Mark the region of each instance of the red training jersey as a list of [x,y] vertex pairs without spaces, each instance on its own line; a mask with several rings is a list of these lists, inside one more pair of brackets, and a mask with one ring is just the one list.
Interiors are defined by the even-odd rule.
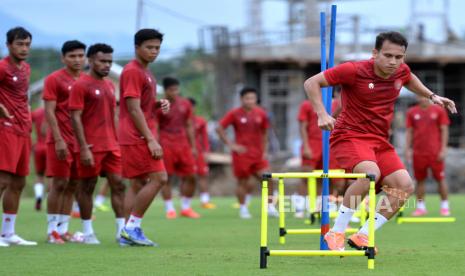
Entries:
[[402,64],[389,78],[384,79],[376,75],[374,71],[374,59],[361,61],[344,63],[324,71],[324,75],[329,84],[333,86],[337,85],[341,85],[342,89],[341,96],[342,110],[335,124],[335,132],[339,129],[347,129],[362,133],[368,133],[381,136],[387,139],[391,123],[393,117],[394,105],[397,98],[403,85],[411,80],[411,75],[410,69],[406,64]]
[[417,105],[408,109],[406,119],[406,128],[412,128],[413,132],[413,152],[417,155],[430,155],[437,156],[441,149],[442,145],[441,126],[451,124],[446,110],[438,105],[431,105],[425,108]]
[[251,109],[253,110],[247,111],[241,107],[233,109],[226,114],[220,121],[219,123],[224,129],[231,125],[233,126],[235,133],[235,139],[236,143],[246,147],[247,151],[240,156],[246,156],[254,158],[262,158],[264,151],[264,139],[265,131],[270,127],[269,119],[264,109],[258,106]]
[[321,143],[322,139],[322,132],[320,128],[318,126],[318,117],[316,113],[315,113],[311,104],[309,100],[305,100],[300,106],[299,112],[298,115],[298,121],[301,122],[307,122],[307,134],[309,143],[317,141]]
[[194,115],[192,105],[188,100],[178,95],[170,104],[170,109],[168,113],[164,114],[161,109],[157,111],[157,118],[159,126],[159,130],[160,140],[164,145],[169,144],[190,143],[187,134],[187,129],[186,129],[188,121],[191,120],[194,122]]
[[34,123],[36,134],[37,139],[36,143],[39,144],[43,144],[45,143],[46,135],[47,134],[43,133],[44,124],[46,124],[45,119],[45,109],[42,107],[35,109],[31,114],[33,124]]
[[209,152],[210,150],[208,135],[207,122],[203,117],[199,116],[195,116],[195,133],[196,147],[199,153],[200,152]]
[[[41,97],[46,101],[55,101],[56,103],[55,114],[60,133],[64,141],[69,145],[74,146],[75,142],[74,132],[72,126],[69,108],[69,95],[72,87],[76,80],[64,67],[52,73],[46,77],[44,84],[43,96]],[[47,143],[55,143],[51,129],[49,127],[46,140]],[[83,74],[83,73],[80,74],[80,78]]]
[[0,132],[4,131],[8,131],[24,137],[30,137],[32,126],[31,116],[28,103],[28,92],[30,73],[30,65],[23,61],[22,60],[19,66],[15,65],[9,56],[8,56],[0,60],[0,104],[3,104],[13,118],[0,118]]
[[[69,106],[70,110],[82,110],[81,118],[86,140],[92,152],[114,151],[119,149],[115,126],[115,112],[116,106],[115,89],[113,83],[109,80],[100,80],[84,73],[75,83],[72,88],[69,99]],[[75,146],[75,151],[79,152],[79,147]]]
[[156,117],[155,113],[156,105],[156,80],[150,71],[142,66],[137,60],[131,60],[124,68],[120,78],[120,105],[118,135],[120,145],[129,145],[142,144],[146,143],[143,136],[135,126],[129,113],[126,103],[126,98],[136,98],[140,99],[140,106],[145,118],[148,127],[152,133],[154,138],[156,138]]

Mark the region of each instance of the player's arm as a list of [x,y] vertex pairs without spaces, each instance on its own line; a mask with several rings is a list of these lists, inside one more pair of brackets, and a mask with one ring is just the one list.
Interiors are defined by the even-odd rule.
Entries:
[[407,127],[406,130],[406,137],[405,152],[405,156],[406,162],[408,162],[410,163],[412,159],[412,151],[413,133],[413,128],[411,127]]
[[442,125],[440,126],[441,134],[441,143],[442,141],[441,149],[440,153],[438,157],[439,160],[444,160],[446,156],[449,137],[449,126],[447,125]]
[[322,100],[322,95],[321,88],[330,86],[322,71],[306,80],[304,84],[304,88],[307,95],[312,105],[314,110],[318,116],[318,124],[319,128],[326,130],[332,130],[334,127],[335,119],[329,115],[326,111],[325,107]]
[[51,132],[55,142],[55,150],[58,160],[65,160],[68,153],[67,145],[62,136],[60,131],[55,113],[56,107],[56,101],[52,100],[44,100],[45,112],[46,119],[48,126],[51,130]]
[[227,136],[225,130],[221,124],[220,123],[216,129],[216,131],[221,141],[229,148],[233,151],[238,153],[242,153],[246,151],[245,147],[237,144],[231,141]]
[[86,166],[93,166],[94,164],[93,156],[91,151],[90,150],[90,145],[88,145],[86,140],[83,126],[81,118],[82,114],[82,110],[71,110],[71,116],[73,128],[74,132],[79,144],[80,148],[81,162]]
[[308,141],[308,133],[307,129],[308,123],[307,121],[299,121],[299,131],[302,143],[303,149],[303,154],[306,158],[310,159],[312,154],[311,151]]
[[265,128],[263,132],[263,159],[267,159],[268,154],[269,138],[268,140],[269,129],[267,128]]
[[195,156],[193,157],[197,157],[198,153],[196,148],[195,135],[194,121],[192,116],[190,116],[187,121],[186,124],[186,129],[188,137],[189,142],[191,147],[192,153]]
[[414,93],[418,95],[429,99],[434,103],[446,108],[447,109],[452,113],[457,113],[457,112],[454,101],[451,100],[447,98],[439,96],[434,93],[423,84],[415,74],[411,73],[411,75],[410,79],[405,85],[406,88]]
[[162,148],[153,136],[148,126],[143,113],[140,107],[140,98],[127,97],[126,102],[127,107],[130,117],[136,128],[139,132],[144,138],[146,142],[150,152],[153,158],[158,159],[162,158],[163,154]]

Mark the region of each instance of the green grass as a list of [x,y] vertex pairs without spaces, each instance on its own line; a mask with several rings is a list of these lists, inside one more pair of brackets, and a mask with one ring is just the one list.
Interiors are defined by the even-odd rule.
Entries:
[[[375,271],[368,271],[366,257],[270,257],[267,270],[259,270],[259,201],[256,197],[252,204],[252,212],[254,219],[246,221],[238,218],[237,211],[231,208],[234,198],[213,199],[220,207],[215,210],[201,210],[203,218],[199,220],[178,219],[170,222],[163,218],[163,211],[159,198],[144,219],[143,226],[148,237],[155,239],[160,244],[160,248],[145,248],[139,247],[119,248],[114,241],[114,219],[111,212],[105,213],[97,212],[94,227],[102,244],[98,246],[88,246],[79,244],[51,245],[45,243],[46,220],[44,212],[38,213],[32,210],[32,199],[23,199],[17,223],[17,232],[25,238],[39,241],[38,247],[20,247],[0,248],[0,275],[305,275],[438,275],[465,275],[465,268],[463,264],[465,258],[464,247],[465,212],[464,195],[455,195],[450,197],[453,215],[459,220],[455,223],[431,224],[408,224],[398,225],[393,222],[386,224],[377,234],[377,245],[379,249]],[[273,249],[318,249],[318,236],[288,236],[286,246],[278,245],[278,219],[270,219],[269,247]],[[437,215],[438,198],[430,196],[427,201],[431,215]],[[288,223],[289,227],[297,228],[305,227],[301,220],[296,220],[289,215]],[[71,230],[81,230],[79,220],[72,220]]]

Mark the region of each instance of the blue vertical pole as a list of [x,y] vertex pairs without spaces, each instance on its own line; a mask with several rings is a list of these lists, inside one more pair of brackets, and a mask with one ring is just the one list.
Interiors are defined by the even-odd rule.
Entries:
[[[321,48],[322,59],[321,70],[323,71],[334,66],[335,38],[336,17],[337,7],[336,5],[332,5],[331,14],[329,57],[329,63],[326,67],[326,39],[322,36],[325,36],[325,21],[326,19],[324,13],[320,14],[321,40],[322,44]],[[321,225],[320,248],[322,250],[328,250],[327,244],[324,241],[324,236],[329,230],[329,178],[323,178],[322,189],[322,206]],[[323,153],[323,173],[329,173],[329,161],[330,157],[329,144],[330,131],[325,130],[322,135]],[[325,108],[328,114],[331,115],[332,95],[332,87],[322,89],[322,97]]]

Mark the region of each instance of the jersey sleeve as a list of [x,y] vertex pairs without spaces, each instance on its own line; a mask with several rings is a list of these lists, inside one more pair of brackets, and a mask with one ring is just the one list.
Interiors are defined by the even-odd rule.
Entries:
[[263,123],[262,125],[263,129],[267,129],[270,128],[270,121],[269,117],[265,111],[264,110],[262,114],[263,118]]
[[57,86],[55,78],[51,76],[49,76],[45,79],[44,83],[43,96],[42,95],[43,100],[50,101],[56,101],[57,99]]
[[85,89],[80,85],[76,83],[71,89],[69,99],[69,109],[72,110],[82,110],[84,109]]
[[233,111],[229,111],[219,122],[220,125],[224,128],[226,128],[234,122],[234,116]]
[[439,120],[440,125],[450,125],[450,120],[448,115],[447,110],[441,107],[440,107]]
[[401,77],[401,78],[403,82],[403,84],[404,84],[408,83],[411,79],[412,77],[410,68],[407,64],[403,63],[402,66],[404,71]]
[[130,69],[123,72],[120,82],[121,84],[121,90],[123,91],[123,95],[121,95],[125,98],[131,97],[135,98],[139,98],[141,97],[141,93],[143,86],[143,82],[140,75],[140,74],[141,73],[134,69]]
[[406,114],[406,128],[412,128],[413,126],[412,112],[411,109],[409,109]]
[[352,85],[354,82],[356,78],[356,67],[354,63],[352,62],[346,62],[329,69],[325,70],[323,74],[330,86],[341,85]]

